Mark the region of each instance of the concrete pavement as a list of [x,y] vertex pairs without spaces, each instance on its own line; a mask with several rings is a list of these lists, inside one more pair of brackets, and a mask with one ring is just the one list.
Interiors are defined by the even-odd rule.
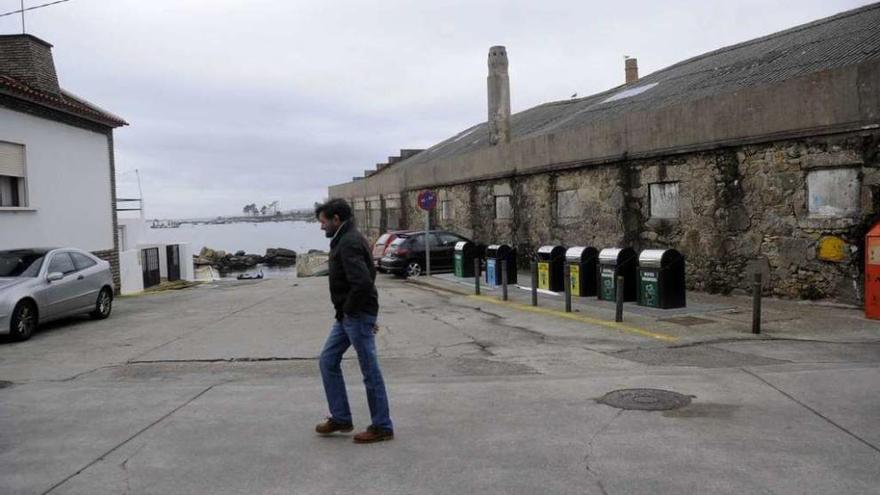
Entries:
[[[326,411],[316,360],[331,317],[325,278],[216,283],[180,291],[117,300],[113,316],[105,321],[71,320],[51,325],[26,343],[0,343],[0,378],[14,384],[0,390],[0,493],[176,493],[305,493],[403,493],[880,493],[880,326],[836,309],[807,307],[796,315],[782,302],[777,327],[762,341],[743,334],[740,323],[711,313],[698,316],[715,322],[685,327],[640,314],[626,317],[632,327],[677,338],[673,342],[590,322],[605,313],[582,310],[586,320],[566,319],[431,287],[380,277],[380,351],[398,437],[390,443],[362,446],[351,443],[350,435],[321,439],[311,431]],[[623,411],[594,401],[611,390],[632,387],[662,388],[694,396],[691,406],[667,412]],[[369,417],[356,363],[350,355],[344,364],[357,427],[366,427]],[[798,321],[810,313],[842,312],[832,332]]]

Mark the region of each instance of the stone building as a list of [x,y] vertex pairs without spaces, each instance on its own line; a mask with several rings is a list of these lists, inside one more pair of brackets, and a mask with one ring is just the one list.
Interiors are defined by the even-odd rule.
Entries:
[[857,303],[863,298],[863,236],[880,211],[880,4],[874,4],[736,45],[712,51],[639,78],[636,59],[625,61],[625,84],[588,97],[548,103],[511,115],[506,48],[489,49],[488,119],[424,151],[409,150],[348,183],[329,187],[329,196],[350,199],[356,208],[357,219],[371,237],[388,228],[421,226],[423,216],[415,201],[420,190],[433,189],[439,194],[439,206],[432,214],[434,223],[485,243],[506,242],[517,246],[525,258],[542,244],[676,248],[686,254],[688,288],[723,293],[748,289],[753,271],[763,272],[767,293],[794,298],[830,298]]

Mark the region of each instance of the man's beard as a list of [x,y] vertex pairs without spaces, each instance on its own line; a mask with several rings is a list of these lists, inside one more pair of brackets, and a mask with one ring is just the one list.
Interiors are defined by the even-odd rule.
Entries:
[[329,229],[325,230],[325,237],[328,238],[333,238],[336,233],[337,232],[339,227],[337,227],[331,230],[332,229]]

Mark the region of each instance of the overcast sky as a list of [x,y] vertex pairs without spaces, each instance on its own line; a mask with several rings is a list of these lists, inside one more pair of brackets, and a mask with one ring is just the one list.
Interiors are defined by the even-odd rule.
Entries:
[[[514,113],[547,101],[592,94],[623,83],[625,55],[637,57],[641,76],[699,54],[870,3],[862,0],[608,1],[453,1],[135,0],[74,0],[27,14],[27,31],[52,43],[61,86],[125,118],[131,126],[116,130],[116,161],[120,195],[136,194],[133,170],[140,170],[149,218],[198,217],[237,213],[246,203],[266,204],[277,199],[284,209],[308,207],[325,197],[328,185],[345,182],[404,148],[425,148],[486,119],[486,59],[489,46],[506,45],[510,60],[511,96]],[[21,32],[19,17],[0,17],[0,34]],[[18,9],[20,0],[0,0],[0,13]],[[42,4],[51,0],[25,0],[26,7]]]

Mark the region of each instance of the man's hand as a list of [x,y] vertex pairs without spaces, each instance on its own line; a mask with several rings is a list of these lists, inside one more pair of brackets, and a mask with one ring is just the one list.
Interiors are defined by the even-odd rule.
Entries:
[[380,328],[377,322],[375,325],[374,323],[372,330],[374,335],[378,333],[380,329]]

